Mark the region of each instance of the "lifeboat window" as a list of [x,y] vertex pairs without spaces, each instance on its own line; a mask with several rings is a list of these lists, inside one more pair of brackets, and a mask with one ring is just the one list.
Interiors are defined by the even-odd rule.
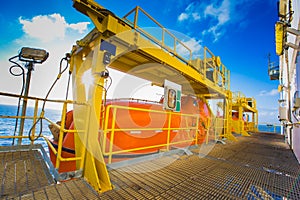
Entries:
[[194,99],[193,104],[195,107],[198,107],[198,103],[196,99],[195,101]]
[[173,89],[169,89],[168,92],[168,107],[171,108],[175,108],[176,104],[176,91]]

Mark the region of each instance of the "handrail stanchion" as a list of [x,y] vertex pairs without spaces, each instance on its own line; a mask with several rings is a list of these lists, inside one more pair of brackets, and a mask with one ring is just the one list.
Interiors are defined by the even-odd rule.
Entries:
[[66,104],[68,103],[64,102],[63,107],[61,121],[60,131],[59,134],[58,145],[56,161],[56,165],[55,168],[58,169],[59,169],[61,159],[63,158],[61,157],[62,151],[62,145],[64,136],[65,122],[67,108]]
[[37,120],[38,106],[38,101],[36,98],[35,103],[34,110],[33,121],[33,125],[31,137],[32,138],[31,143],[32,144],[34,144],[35,130],[36,129],[35,126]]
[[137,23],[138,19],[138,13],[139,9],[138,5],[135,9],[134,23],[134,28],[135,30],[138,26],[137,25],[138,21]]
[[199,128],[198,130],[199,120],[199,115],[197,115],[196,119],[196,123],[195,136],[195,145],[198,145],[198,136]]
[[111,107],[111,105],[110,105],[106,107],[105,122],[103,132],[102,150],[104,155],[106,155],[106,143],[108,128],[109,114]]
[[116,111],[117,109],[115,106],[113,109],[112,127],[110,140],[109,153],[108,163],[111,164],[112,158],[113,143],[115,130],[116,115]]
[[171,111],[168,111],[168,123],[167,138],[167,151],[169,151],[170,136],[171,129],[170,131],[171,125]]

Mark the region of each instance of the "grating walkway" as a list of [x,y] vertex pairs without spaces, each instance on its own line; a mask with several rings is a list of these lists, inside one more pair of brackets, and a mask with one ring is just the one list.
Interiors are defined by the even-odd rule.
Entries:
[[32,150],[28,151],[22,151],[0,152],[0,182],[1,180],[0,196],[1,198],[14,196],[17,194],[24,194],[32,190],[54,183],[54,181],[51,176],[49,172],[47,167],[43,161],[40,153],[36,150]]
[[82,179],[77,179],[75,180],[69,181],[58,184],[53,184],[49,186],[45,187],[43,187],[37,190],[33,190],[33,191],[25,195],[20,196],[18,199],[24,200],[28,200],[37,199],[35,200],[48,199],[54,200],[61,199],[67,199],[65,200],[74,199],[82,200],[85,199],[85,200],[100,199],[99,194],[95,191]]
[[[192,155],[180,154],[170,154],[166,156],[162,156],[150,161],[146,161],[117,168],[110,169],[110,176],[115,189],[101,194],[96,193],[83,179],[79,179],[56,184],[48,176],[46,171],[36,171],[45,168],[37,166],[41,160],[36,151],[7,153],[0,154],[2,171],[1,198],[32,199],[251,199],[300,199],[300,167],[292,152],[284,142],[284,138],[280,135],[256,133],[248,137],[239,137],[239,142],[231,142],[203,145],[197,148],[190,149]],[[8,180],[9,174],[16,174],[12,180]],[[17,168],[26,173],[22,175]]]
[[72,181],[64,182],[60,184],[56,184],[50,173],[47,165],[42,156],[40,151],[31,149],[29,146],[19,148],[14,146],[8,152],[6,148],[1,146],[0,161],[0,181],[1,185],[0,192],[0,199],[37,199],[35,200],[46,199],[99,199],[99,195],[82,179]]
[[300,167],[292,152],[284,142],[282,136],[270,134],[253,134],[249,137],[239,137],[239,142],[226,142],[227,144],[212,144],[192,150],[194,154],[190,156],[175,156],[163,157],[152,161],[115,169],[110,172],[111,178],[116,188],[100,195],[104,199],[281,199],[285,198],[290,199],[300,199]]

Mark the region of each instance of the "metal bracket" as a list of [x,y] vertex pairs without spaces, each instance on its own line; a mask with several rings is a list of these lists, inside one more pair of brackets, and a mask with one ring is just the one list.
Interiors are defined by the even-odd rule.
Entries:
[[298,30],[291,28],[287,27],[289,28],[286,28],[287,32],[295,35],[298,37],[300,36],[300,30]]

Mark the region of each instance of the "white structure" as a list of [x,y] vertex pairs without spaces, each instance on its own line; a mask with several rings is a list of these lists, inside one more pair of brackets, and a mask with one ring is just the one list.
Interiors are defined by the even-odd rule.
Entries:
[[283,126],[283,134],[285,134],[287,141],[294,152],[300,164],[300,13],[300,0],[279,0],[279,20],[276,24],[275,28],[276,40],[276,53],[280,56],[279,63],[279,86],[278,88],[281,92],[279,102],[279,118]]

